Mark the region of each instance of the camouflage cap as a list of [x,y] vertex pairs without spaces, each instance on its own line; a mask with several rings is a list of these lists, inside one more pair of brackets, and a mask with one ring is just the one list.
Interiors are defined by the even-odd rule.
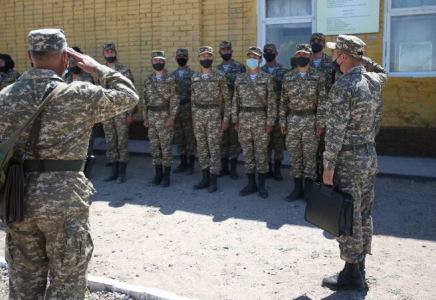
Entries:
[[213,48],[209,46],[204,46],[200,47],[198,51],[198,55],[200,55],[204,53],[209,53],[213,55]]
[[232,44],[231,41],[222,41],[221,43],[220,41],[219,48],[219,49],[228,48],[232,48]]
[[275,44],[265,44],[263,50],[264,52],[268,50],[275,52],[277,51],[277,48]]
[[66,38],[63,30],[59,29],[41,29],[37,30],[34,30],[30,32],[28,36],[28,40],[29,50],[34,51],[45,51],[62,50],[66,49],[67,45]]
[[315,39],[319,39],[324,41],[325,43],[325,36],[324,34],[319,32],[314,32],[316,33],[312,33],[312,35],[310,37],[310,41],[314,40]]
[[336,49],[354,57],[362,57],[364,53],[364,49],[366,45],[361,39],[355,36],[347,35],[339,35],[336,40],[336,43],[330,42],[327,43],[326,46],[331,49],[335,50]]
[[157,51],[152,51],[151,54],[151,59],[158,59],[158,58],[166,60],[165,59],[165,52],[161,50]]
[[298,52],[303,52],[308,54],[312,53],[312,49],[310,45],[308,44],[299,44],[296,46],[296,50],[295,54],[300,53]]
[[262,57],[262,53],[263,55],[261,48],[253,46],[249,47],[247,51],[247,55],[251,53],[252,53],[260,57]]
[[185,49],[179,48],[178,50],[177,48],[176,55],[176,56],[180,55],[184,55],[189,56],[189,53],[187,49]]
[[104,51],[110,49],[115,50],[116,52],[116,48],[115,43],[111,42],[107,43],[106,43],[102,45],[102,51]]

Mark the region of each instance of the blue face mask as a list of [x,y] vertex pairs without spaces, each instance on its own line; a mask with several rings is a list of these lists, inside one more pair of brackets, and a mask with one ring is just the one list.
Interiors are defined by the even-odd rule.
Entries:
[[252,58],[248,58],[246,62],[248,67],[253,70],[257,68],[259,64],[259,61],[256,59]]

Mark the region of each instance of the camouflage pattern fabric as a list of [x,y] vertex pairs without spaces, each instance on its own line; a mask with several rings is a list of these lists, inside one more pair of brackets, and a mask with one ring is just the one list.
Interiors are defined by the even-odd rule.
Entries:
[[[269,141],[269,134],[266,133],[266,125],[273,126],[277,118],[276,97],[274,90],[274,78],[269,74],[260,70],[255,79],[252,80],[249,72],[238,75],[235,84],[235,91],[232,103],[232,118],[235,123],[239,122],[239,140],[241,144],[244,156],[246,173],[254,173],[256,167],[259,173],[268,173],[268,164],[267,149]],[[252,112],[241,111],[241,108],[253,108],[257,109],[262,108],[266,111],[250,111]],[[257,158],[255,163],[255,153]],[[259,95],[258,97],[255,92]]]
[[[187,156],[195,155],[196,149],[196,141],[194,133],[192,116],[191,103],[181,104],[181,101],[191,100],[191,78],[194,73],[188,66],[181,77],[180,77],[177,69],[172,74],[176,80],[177,88],[177,92],[179,96],[179,110],[174,122],[174,141],[176,144],[179,155],[189,155]],[[177,53],[186,55],[183,51]]]
[[[6,226],[7,239],[6,248],[6,259],[9,265],[10,287],[10,299],[83,299],[86,286],[86,274],[93,247],[89,232],[88,220],[90,197],[95,191],[91,183],[82,172],[71,172],[33,172],[25,174],[24,201],[24,222]],[[135,106],[139,99],[134,86],[126,77],[104,66],[99,66],[95,73],[103,85],[112,88],[107,89],[84,82],[73,82],[65,88],[47,105],[42,116],[42,126],[37,147],[40,160],[85,160],[92,128],[95,123],[114,116]],[[51,70],[32,69],[24,73],[18,82],[5,88],[0,93],[0,140],[5,140],[34,112],[47,88],[51,82],[62,82],[61,78]],[[18,147],[23,148],[28,138],[30,127],[20,138]],[[34,160],[33,153],[27,153],[27,159]],[[51,280],[47,283],[48,272]]]
[[16,82],[20,76],[20,74],[16,71],[12,69],[5,73],[4,74],[0,74],[0,91],[9,85],[10,85]]
[[[342,237],[338,239],[342,259],[350,263],[360,262],[365,254],[371,253],[372,225],[371,212],[374,199],[374,192],[375,176],[377,172],[377,161],[374,142],[376,131],[381,91],[387,80],[387,75],[383,73],[368,73],[363,66],[356,66],[348,71],[340,80],[333,85],[329,95],[330,108],[328,116],[326,133],[325,137],[326,149],[324,153],[324,170],[335,170],[334,180],[338,185],[339,189],[352,195],[354,200],[353,235],[348,237]],[[366,145],[358,149],[347,151],[340,151],[344,145]]]
[[[203,78],[200,70],[196,71],[192,77],[192,83],[191,87],[192,93],[191,103],[194,125],[194,131],[197,142],[197,153],[203,170],[209,168],[212,174],[219,175],[220,171],[220,144],[222,136],[221,123],[230,121],[231,115],[231,108],[226,76],[220,71],[213,67],[207,78]],[[200,108],[197,106],[205,104],[219,105],[219,108]]]
[[[286,145],[290,155],[292,174],[294,178],[308,177],[314,179],[316,178],[316,153],[318,146],[318,140],[316,133],[316,128],[325,128],[326,106],[326,93],[325,80],[323,74],[311,67],[310,67],[303,79],[297,68],[286,74],[283,79],[282,96],[280,106],[280,127],[287,127]],[[288,115],[289,110],[301,111],[308,110],[316,110],[316,114],[306,115],[301,115],[290,113]]]
[[94,84],[94,80],[91,74],[88,73],[84,71],[81,71],[78,75],[77,77],[73,77],[73,74],[69,72],[63,78],[65,82],[69,84],[75,81],[82,81],[89,82],[93,84]]
[[312,60],[310,63],[312,68],[314,68],[324,74],[327,91],[327,93],[330,89],[333,83],[334,74],[335,74],[332,64],[332,61],[331,57],[324,53],[323,53],[321,61],[318,67],[317,68]]
[[28,35],[27,41],[29,46],[29,50],[34,51],[39,51],[43,52],[48,51],[62,51],[66,49],[67,45],[65,35],[63,30],[59,29],[39,29],[31,31]]
[[[144,80],[143,115],[144,120],[148,119],[149,123],[148,132],[153,160],[153,165],[163,165],[170,168],[173,162],[172,148],[171,144],[173,137],[174,130],[164,125],[168,119],[174,120],[178,112],[178,95],[176,91],[176,83],[175,78],[164,69],[161,79],[157,80],[155,73],[148,75]],[[160,107],[159,111],[152,110],[153,107]]]

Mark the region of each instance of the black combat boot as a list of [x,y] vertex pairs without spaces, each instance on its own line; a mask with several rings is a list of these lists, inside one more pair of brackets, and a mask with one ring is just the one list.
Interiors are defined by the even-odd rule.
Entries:
[[248,185],[238,193],[241,196],[246,196],[254,193],[258,191],[258,190],[255,179],[255,174],[253,173],[247,173],[248,181]]
[[238,175],[237,172],[236,168],[237,166],[237,158],[232,158],[230,162],[231,165],[230,174],[231,179],[236,180],[240,177]]
[[190,155],[189,157],[189,161],[186,171],[186,173],[184,174],[188,175],[192,175],[194,173],[194,169],[195,157],[194,155]]
[[123,183],[126,181],[126,168],[127,164],[124,162],[120,162],[119,165],[119,174],[117,180],[117,182],[118,184]]
[[273,175],[275,180],[278,181],[283,181],[283,176],[281,174],[281,161],[275,161],[274,166],[274,175]]
[[164,188],[169,186],[170,184],[170,180],[171,166],[164,168],[164,171],[162,179],[161,186]]
[[211,173],[210,176],[210,180],[208,188],[208,192],[211,193],[213,193],[217,191],[217,178],[218,176],[214,174]]
[[204,169],[202,170],[203,176],[201,180],[198,184],[194,185],[193,188],[194,190],[205,189],[209,187],[210,179],[210,174],[209,169]]
[[163,170],[162,165],[156,165],[155,168],[156,174],[154,178],[149,181],[149,184],[154,185],[152,186],[160,185],[163,177]]
[[228,174],[230,174],[229,167],[229,159],[227,158],[221,158],[221,165],[220,176],[230,175]]
[[339,274],[329,277],[323,278],[322,285],[329,288],[333,290],[346,290],[350,289],[355,290],[361,290],[365,289],[365,285],[359,268],[359,263],[352,264],[350,263],[346,263],[344,268]]
[[116,180],[118,176],[119,172],[119,163],[117,162],[113,162],[111,166],[111,171],[110,175],[102,179],[102,181],[106,181],[104,182]]
[[258,191],[261,197],[264,198],[268,198],[269,196],[268,192],[265,187],[265,185],[266,173],[259,173],[258,176]]
[[303,179],[301,178],[294,178],[295,187],[291,194],[286,197],[286,200],[290,202],[292,202],[304,197],[303,184]]
[[187,156],[185,155],[180,155],[181,162],[179,166],[174,169],[173,173],[181,173],[186,172],[188,165],[187,160]]
[[365,265],[366,253],[365,255],[364,253],[363,258],[361,262],[359,262],[359,269],[361,273],[362,278],[364,282],[365,287],[367,290],[368,286],[366,282],[366,274]]
[[269,171],[266,173],[266,177],[267,179],[269,178],[273,178],[274,176],[274,172],[272,167],[272,163],[270,162],[268,163],[269,167]]

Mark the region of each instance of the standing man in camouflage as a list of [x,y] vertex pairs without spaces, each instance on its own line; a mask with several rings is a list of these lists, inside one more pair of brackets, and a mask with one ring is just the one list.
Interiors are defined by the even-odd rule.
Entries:
[[9,85],[17,81],[20,76],[18,72],[14,70],[15,64],[11,57],[7,54],[0,54],[0,91]]
[[[248,178],[248,185],[239,192],[240,196],[244,196],[252,194],[258,191],[262,198],[267,198],[269,195],[265,187],[266,174],[268,171],[268,160],[267,156],[268,150],[269,136],[272,131],[277,117],[276,98],[274,88],[275,83],[272,75],[260,70],[260,65],[262,61],[262,50],[257,47],[250,47],[247,52],[247,64],[250,70],[244,74],[239,74],[235,82],[235,87],[234,96],[232,100],[232,118],[235,123],[235,128],[238,132],[239,136],[239,140],[242,147],[245,163],[245,167]],[[258,185],[256,184],[255,175],[255,167],[258,171]],[[255,162],[255,155],[257,159]]]
[[[111,181],[116,180],[118,184],[126,181],[126,172],[127,162],[129,161],[128,140],[128,128],[133,121],[133,115],[135,108],[131,109],[103,122],[103,129],[104,129],[107,146],[107,156],[111,165],[111,174],[103,179],[103,181]],[[134,80],[131,72],[129,68],[119,62],[117,58],[117,51],[114,43],[107,43],[102,46],[103,56],[106,61],[106,66],[119,72],[129,79],[134,83]]]
[[[237,160],[240,153],[240,145],[238,141],[238,134],[235,129],[232,121],[229,129],[223,132],[221,144],[221,168],[220,175],[230,175],[232,180],[238,179],[239,177],[236,170]],[[219,53],[223,61],[217,67],[220,71],[224,72],[227,78],[230,101],[233,97],[235,80],[238,74],[242,74],[246,72],[246,67],[241,63],[232,58],[233,49],[232,51],[232,43],[229,41],[222,41],[219,45]],[[229,169],[229,156],[230,158],[230,172]]]
[[170,183],[170,177],[171,167],[173,163],[172,146],[174,120],[178,111],[178,96],[176,92],[176,84],[174,76],[168,73],[164,67],[166,59],[164,51],[152,51],[151,56],[151,62],[154,72],[144,79],[144,90],[143,109],[144,125],[148,130],[148,136],[150,141],[151,151],[156,172],[155,176],[149,183],[153,185],[157,185],[161,184],[162,187],[168,187]]
[[318,138],[323,132],[325,127],[326,107],[326,95],[325,76],[309,65],[312,53],[310,45],[306,44],[299,44],[296,48],[296,58],[297,68],[286,74],[283,79],[282,96],[280,106],[280,124],[282,133],[286,136],[286,144],[290,155],[292,175],[294,178],[295,187],[291,194],[286,198],[289,201],[294,201],[303,197],[303,178],[316,179],[316,154],[318,146]]
[[[90,181],[86,179],[82,171],[92,128],[95,123],[114,116],[135,106],[139,99],[134,86],[126,77],[100,64],[90,57],[76,52],[68,48],[63,31],[58,29],[33,30],[28,34],[29,57],[35,67],[24,73],[18,82],[7,87],[0,94],[0,140],[6,140],[23,122],[29,118],[38,106],[45,93],[55,85],[63,83],[61,75],[66,68],[69,55],[76,59],[76,64],[84,71],[95,74],[108,89],[85,82],[74,82],[62,88],[47,105],[43,113],[40,132],[36,147],[42,169],[38,171],[38,164],[33,153],[28,153],[24,165],[24,220],[19,223],[6,224],[6,247],[5,254],[9,269],[9,299],[84,299],[87,285],[87,268],[93,252],[93,244],[90,234],[89,217],[90,197],[95,191]],[[29,136],[30,129],[20,137],[17,148],[23,147]]]
[[[283,156],[285,144],[284,137],[281,132],[279,121],[279,109],[283,77],[289,70],[283,67],[281,64],[277,63],[276,58],[278,55],[277,49],[275,44],[266,44],[263,49],[264,53],[263,55],[266,61],[266,63],[261,69],[273,76],[275,83],[275,93],[277,96],[276,103],[277,101],[277,111],[276,122],[273,129],[268,147],[268,158],[269,170],[267,174],[267,178],[273,178],[277,181],[283,181],[283,177],[281,174],[281,165],[284,158]],[[274,172],[273,170],[271,161],[272,157],[272,152],[274,149]]]
[[[73,57],[69,57],[69,66],[67,74],[66,72],[63,78],[65,82],[69,84],[76,81],[82,81],[89,82],[93,84],[94,84],[94,80],[91,74],[84,72],[81,68],[77,66],[73,66],[76,62],[76,61]],[[83,54],[79,47],[75,46],[71,48],[79,53]]]
[[193,189],[203,189],[208,188],[209,194],[217,191],[217,178],[220,173],[220,144],[222,136],[222,132],[228,129],[230,120],[231,110],[227,80],[225,74],[217,69],[212,67],[213,59],[213,48],[209,46],[204,46],[199,48],[198,53],[198,60],[200,64],[200,70],[196,71],[192,77],[192,111],[194,123],[194,131],[197,142],[197,151],[202,170],[203,176],[200,182]]
[[194,171],[194,167],[196,147],[196,141],[194,133],[191,106],[191,78],[194,73],[188,66],[187,63],[189,60],[189,54],[187,49],[178,49],[176,52],[176,60],[179,66],[172,74],[176,80],[177,88],[179,110],[174,122],[174,140],[178,147],[177,149],[180,156],[181,162],[179,166],[174,171],[174,173],[181,173],[186,172],[186,175],[192,175]]
[[327,125],[325,140],[326,144],[326,149],[324,153],[324,167],[323,180],[326,185],[333,185],[333,180],[340,190],[351,195],[354,201],[353,226],[353,232],[351,236],[342,236],[338,238],[341,259],[345,261],[345,268],[338,274],[331,277],[324,278],[323,285],[332,289],[355,289],[360,290],[365,288],[365,255],[371,253],[372,227],[372,210],[374,198],[374,187],[377,170],[377,157],[375,147],[375,138],[377,127],[381,118],[379,111],[381,91],[387,80],[387,75],[383,73],[368,73],[362,65],[362,58],[365,45],[362,40],[354,36],[341,35],[336,39],[336,43],[328,43],[326,46],[334,50],[332,59],[336,70],[344,74],[341,79],[334,84],[329,95],[330,109],[326,123]]

